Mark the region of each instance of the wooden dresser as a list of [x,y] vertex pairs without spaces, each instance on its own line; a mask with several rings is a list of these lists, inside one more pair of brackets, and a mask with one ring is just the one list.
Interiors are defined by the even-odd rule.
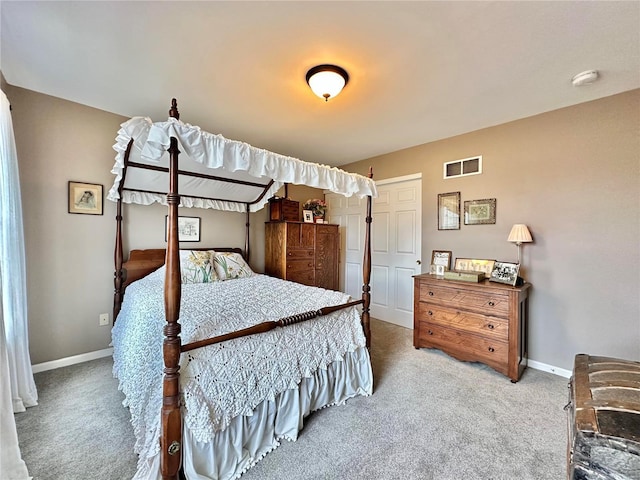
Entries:
[[338,225],[295,222],[267,222],[265,226],[265,273],[272,276],[308,285],[321,287],[327,289],[338,290],[339,286],[338,268],[339,256],[339,236]]
[[528,299],[530,284],[515,287],[486,280],[476,283],[440,279],[430,274],[422,274],[414,277],[414,348],[437,348],[460,360],[482,362],[510,378],[512,382],[518,381],[527,363],[527,341]]

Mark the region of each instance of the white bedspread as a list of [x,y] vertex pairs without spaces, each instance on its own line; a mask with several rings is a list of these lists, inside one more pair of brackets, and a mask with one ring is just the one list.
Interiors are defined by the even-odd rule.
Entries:
[[[342,361],[347,352],[353,352],[365,345],[358,308],[352,307],[330,315],[288,327],[195,350],[181,356],[181,385],[185,426],[198,442],[209,442],[237,416],[251,416],[255,408],[265,400],[273,400],[285,390],[297,388],[303,378],[309,378],[319,369],[326,369],[331,362]],[[163,293],[164,267],[128,287],[120,314],[112,332],[114,349],[114,372],[126,397],[125,403],[130,409],[136,440],[135,450],[140,456],[140,462],[157,455],[162,397],[162,347],[164,320],[164,300]],[[183,344],[247,327],[254,324],[349,301],[347,294],[292,283],[261,275],[249,278],[204,284],[187,284],[182,286],[182,305],[180,315]]]

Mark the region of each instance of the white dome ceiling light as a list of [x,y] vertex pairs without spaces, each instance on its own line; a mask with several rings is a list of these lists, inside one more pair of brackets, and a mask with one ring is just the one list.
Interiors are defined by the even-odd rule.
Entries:
[[590,84],[595,82],[599,77],[599,72],[596,70],[590,70],[579,73],[572,78],[572,84],[577,87]]
[[313,67],[306,73],[306,80],[312,91],[319,97],[325,99],[325,101],[338,95],[344,87],[349,82],[349,75],[343,68],[333,65],[324,64]]

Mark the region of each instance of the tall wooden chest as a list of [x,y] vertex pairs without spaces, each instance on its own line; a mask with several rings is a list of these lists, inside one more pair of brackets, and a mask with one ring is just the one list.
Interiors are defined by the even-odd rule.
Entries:
[[265,274],[311,286],[316,286],[332,290],[339,290],[339,226],[335,224],[321,224],[297,222],[266,222],[265,227]]
[[640,480],[640,362],[579,354],[575,357],[574,371],[569,384],[570,396],[567,406],[569,427],[567,457],[567,477],[572,480]]

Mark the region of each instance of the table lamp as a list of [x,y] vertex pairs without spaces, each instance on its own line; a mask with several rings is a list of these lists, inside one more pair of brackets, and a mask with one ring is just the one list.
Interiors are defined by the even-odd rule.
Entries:
[[522,263],[521,262],[521,244],[524,243],[533,242],[532,237],[526,225],[522,224],[514,224],[512,228],[508,237],[508,241],[516,244],[518,248],[518,264]]

